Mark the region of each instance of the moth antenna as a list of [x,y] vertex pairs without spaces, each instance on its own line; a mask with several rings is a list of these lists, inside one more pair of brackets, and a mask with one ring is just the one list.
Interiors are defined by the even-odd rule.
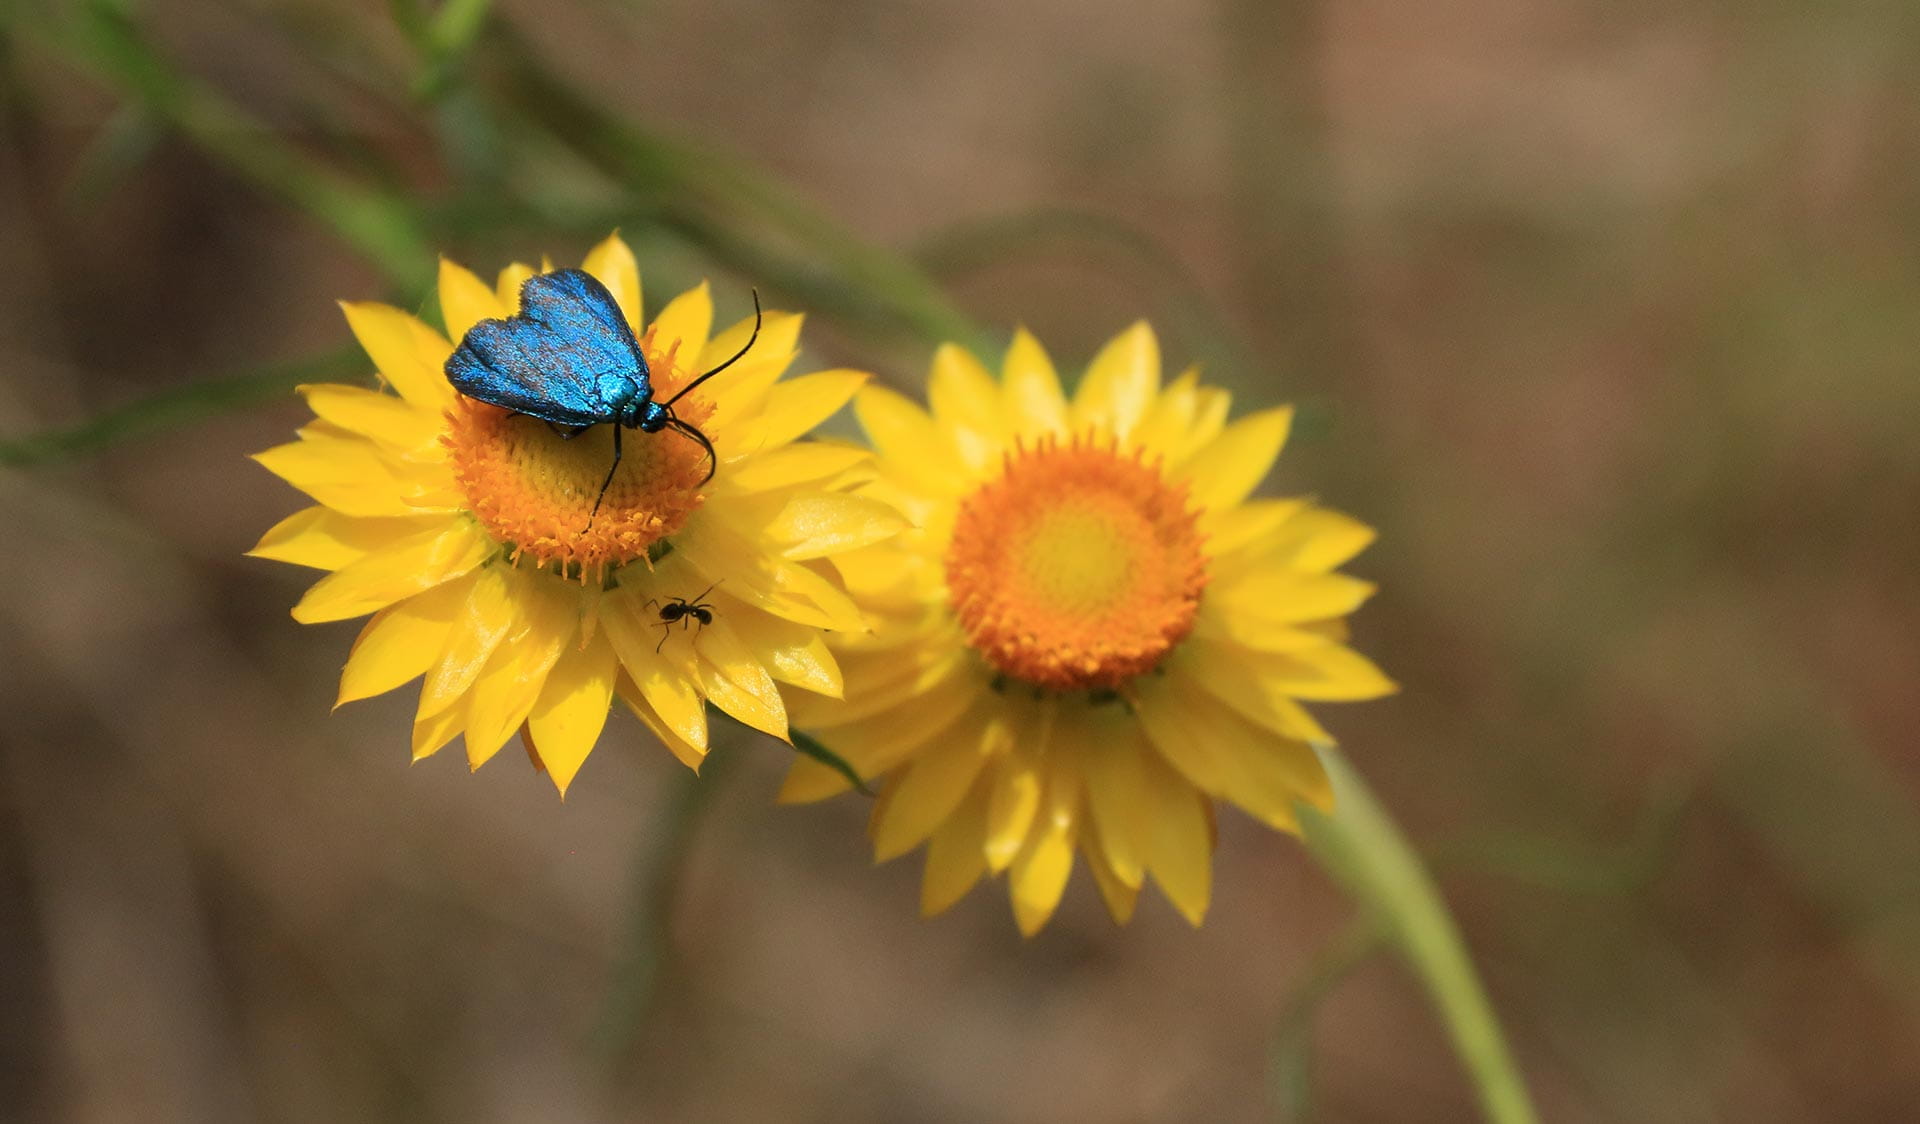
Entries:
[[703,485],[711,480],[717,467],[717,456],[710,441],[701,430],[675,417],[669,417],[668,426],[697,442],[704,449],[709,465],[708,471],[699,484]]
[[743,357],[751,348],[756,341],[762,324],[762,312],[756,289],[751,290],[755,311],[755,321],[753,331],[747,343],[735,354],[717,366],[704,373],[682,388],[670,399],[660,405],[670,410],[674,403],[703,382],[724,370]]

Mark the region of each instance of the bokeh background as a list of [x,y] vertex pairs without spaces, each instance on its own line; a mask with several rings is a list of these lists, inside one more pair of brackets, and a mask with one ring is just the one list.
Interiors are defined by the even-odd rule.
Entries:
[[616,225],[639,249],[650,304],[705,276],[737,316],[749,286],[810,316],[802,366],[863,365],[914,391],[937,336],[968,338],[996,357],[1015,322],[1030,325],[1069,369],[1137,316],[1154,320],[1172,365],[1198,359],[1249,408],[1294,400],[1303,420],[1270,490],[1314,494],[1381,527],[1381,542],[1352,567],[1384,590],[1357,619],[1357,641],[1406,685],[1394,700],[1321,712],[1440,877],[1545,1117],[1553,1121],[1905,1121],[1920,1103],[1920,812],[1920,10],[1908,3],[1177,0],[811,0],[554,2],[67,0],[0,14],[0,1119],[26,1121],[1207,1120],[1472,1121],[1474,1098],[1418,985],[1389,955],[1345,956],[1352,906],[1294,841],[1224,816],[1213,913],[1197,932],[1150,894],[1130,929],[1112,927],[1081,871],[1052,927],[1023,942],[996,884],[932,923],[916,919],[917,861],[870,865],[860,798],[795,809],[772,804],[786,748],[735,735],[697,782],[622,714],[564,802],[514,753],[469,776],[457,752],[408,766],[405,693],[328,712],[354,624],[300,628],[286,614],[309,575],[240,555],[298,496],[244,459],[301,424],[295,381],[366,375],[334,300],[424,301],[437,250],[489,273],[517,256],[572,261]]

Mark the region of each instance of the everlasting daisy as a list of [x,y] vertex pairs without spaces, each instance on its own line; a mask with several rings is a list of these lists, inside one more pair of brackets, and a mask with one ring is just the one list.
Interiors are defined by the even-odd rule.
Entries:
[[[842,677],[818,630],[862,628],[862,618],[829,562],[835,554],[889,537],[902,525],[895,512],[836,483],[869,455],[855,447],[795,440],[846,403],[868,376],[838,369],[780,382],[794,355],[802,318],[771,312],[748,354],[678,402],[676,413],[711,439],[717,460],[683,434],[627,432],[619,466],[596,513],[592,510],[612,461],[611,426],[599,425],[570,438],[535,419],[457,395],[443,371],[454,344],[477,322],[513,314],[531,267],[511,265],[491,287],[462,267],[442,261],[438,290],[448,334],[386,304],[344,304],[349,325],[382,375],[383,390],[327,383],[301,388],[318,419],[255,459],[317,502],[268,530],[251,554],[330,571],[293,608],[294,619],[310,624],[374,614],[356,640],[340,681],[339,703],[383,693],[424,675],[411,745],[417,761],[461,736],[475,769],[517,733],[563,794],[592,748],[618,695],[686,765],[697,767],[707,748],[706,702],[771,735],[787,737],[787,713],[776,681],[835,698]],[[611,291],[646,354],[656,396],[668,396],[748,342],[752,320],[710,336],[713,307],[706,285],[674,298],[646,325],[637,265],[617,235],[593,249],[583,266]],[[708,607],[705,620],[661,610],[698,601]]]
[[[1344,619],[1374,591],[1371,584],[1335,571],[1375,537],[1366,525],[1302,499],[1248,499],[1282,450],[1292,412],[1271,409],[1228,423],[1229,395],[1188,371],[1163,388],[1157,339],[1142,322],[1102,349],[1069,402],[1047,355],[1029,334],[1016,334],[998,381],[968,352],[948,344],[936,354],[929,382],[930,412],[883,388],[862,389],[854,408],[877,453],[869,494],[900,507],[915,529],[842,558],[839,565],[876,631],[831,638],[846,677],[844,702],[793,701],[793,719],[866,776],[888,774],[869,824],[879,860],[928,844],[921,905],[928,915],[946,909],[986,873],[1006,873],[1017,925],[1031,935],[1051,917],[1079,853],[1116,921],[1127,921],[1148,875],[1196,926],[1209,906],[1215,801],[1226,801],[1274,828],[1297,833],[1296,802],[1327,808],[1331,789],[1311,743],[1332,741],[1300,701],[1371,699],[1395,688],[1373,664],[1347,646]],[[782,796],[798,802],[836,794],[848,782],[814,760],[795,761]]]

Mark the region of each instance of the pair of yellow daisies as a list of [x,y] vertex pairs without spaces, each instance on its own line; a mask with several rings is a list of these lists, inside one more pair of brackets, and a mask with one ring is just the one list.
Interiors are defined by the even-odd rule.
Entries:
[[[346,304],[348,322],[392,392],[329,383],[302,388],[317,419],[256,459],[316,502],[270,529],[251,553],[327,571],[292,610],[308,624],[370,615],[341,676],[340,703],[422,681],[411,746],[417,760],[460,738],[475,769],[516,736],[564,795],[620,700],[685,764],[697,768],[708,747],[707,703],[776,738],[801,728],[881,786],[870,824],[879,859],[927,845],[922,910],[943,911],[986,874],[1005,874],[1018,926],[1031,935],[1048,921],[1080,855],[1114,918],[1126,921],[1148,876],[1195,925],[1209,906],[1216,799],[1281,830],[1296,830],[1296,802],[1327,808],[1331,790],[1312,743],[1332,741],[1300,701],[1376,698],[1394,685],[1348,645],[1344,620],[1374,587],[1335,571],[1374,537],[1364,524],[1301,499],[1249,499],[1285,443],[1291,411],[1271,409],[1229,422],[1229,395],[1188,372],[1164,382],[1155,336],[1142,322],[1105,345],[1069,397],[1041,344],[1017,332],[998,375],[952,344],[935,353],[924,408],[845,369],[782,379],[796,352],[801,316],[769,312],[754,347],[675,407],[714,444],[714,475],[699,445],[676,434],[628,435],[619,469],[592,513],[612,456],[608,425],[567,440],[540,421],[457,395],[444,372],[452,348],[476,322],[512,315],[531,267],[512,265],[492,284],[443,261],[438,286],[446,333],[385,304]],[[606,285],[638,335],[660,398],[740,349],[754,327],[748,320],[716,333],[707,287],[678,295],[647,323],[634,255],[616,235],[593,249],[582,266]],[[850,787],[842,773],[796,755],[782,799],[820,800]],[[872,448],[805,436],[850,401]]]

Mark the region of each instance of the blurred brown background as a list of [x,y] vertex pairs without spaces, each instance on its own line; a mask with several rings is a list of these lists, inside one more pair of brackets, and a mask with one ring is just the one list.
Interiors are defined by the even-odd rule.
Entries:
[[1271,489],[1315,494],[1383,531],[1353,569],[1383,585],[1356,637],[1406,688],[1391,701],[1321,712],[1439,872],[1541,1107],[1550,1121],[1901,1121],[1920,1103],[1920,600],[1920,9],[1904,3],[1141,2],[509,2],[440,40],[412,1],[74,3],[11,5],[0,27],[0,436],[23,438],[212,377],[250,408],[215,413],[203,395],[136,409],[104,445],[17,446],[0,482],[0,1119],[30,1121],[1205,1120],[1470,1121],[1474,1102],[1431,1011],[1399,965],[1377,956],[1319,996],[1310,985],[1352,909],[1293,841],[1224,817],[1213,914],[1197,933],[1150,895],[1130,929],[1110,925],[1082,871],[1051,928],[1023,943],[996,884],[932,923],[916,919],[917,860],[870,867],[859,799],[793,810],[771,804],[786,750],[738,737],[699,786],[621,715],[565,803],[513,753],[470,777],[456,752],[408,767],[409,691],[327,713],[354,625],[300,628],[286,614],[310,574],[240,556],[298,497],[245,459],[303,421],[284,368],[350,345],[335,299],[422,300],[435,249],[490,273],[518,254],[572,261],[617,224],[640,250],[650,305],[706,275],[738,315],[747,284],[812,312],[804,365],[859,364],[915,388],[941,321],[887,265],[910,258],[1000,345],[1020,321],[1070,369],[1136,316],[1156,321],[1171,365],[1199,359],[1249,407],[1299,401],[1303,425]]

